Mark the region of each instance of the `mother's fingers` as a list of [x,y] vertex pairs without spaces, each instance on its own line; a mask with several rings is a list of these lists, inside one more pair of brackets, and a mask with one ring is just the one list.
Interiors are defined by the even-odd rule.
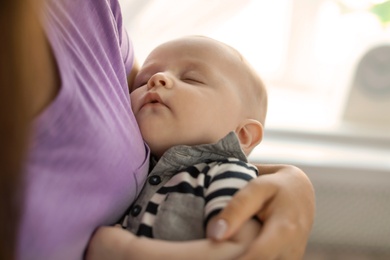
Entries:
[[279,216],[274,216],[274,218],[268,219],[256,240],[251,245],[246,252],[239,260],[260,259],[268,260],[273,259],[287,259],[289,260],[302,259],[306,244],[306,236],[296,236],[299,231],[299,227],[285,219],[277,213]]
[[238,231],[244,222],[256,215],[260,216],[260,211],[269,200],[274,196],[278,189],[271,183],[266,180],[263,181],[261,177],[253,180],[246,186],[234,195],[232,199],[222,212],[218,214],[213,222],[209,226],[207,232],[207,237],[219,240],[228,238]]

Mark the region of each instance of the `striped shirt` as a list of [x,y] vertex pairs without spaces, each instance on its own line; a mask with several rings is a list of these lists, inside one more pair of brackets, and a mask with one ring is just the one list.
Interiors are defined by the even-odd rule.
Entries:
[[192,240],[205,237],[205,228],[210,218],[217,214],[220,210],[224,208],[234,194],[251,180],[257,176],[257,168],[247,162],[247,158],[242,151],[238,140],[234,132],[232,132],[217,143],[193,146],[177,146],[170,149],[162,156],[148,176],[148,180],[138,198],[132,206],[124,222],[127,226],[126,228],[139,236],[175,241]]

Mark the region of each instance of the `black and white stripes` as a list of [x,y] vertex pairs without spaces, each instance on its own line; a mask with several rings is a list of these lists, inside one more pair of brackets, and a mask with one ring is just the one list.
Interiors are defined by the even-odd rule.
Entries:
[[[156,235],[155,227],[159,225],[166,225],[163,227],[158,227],[159,230],[164,229],[164,232],[191,232],[191,226],[205,228],[210,218],[222,210],[234,194],[251,180],[257,176],[257,170],[255,166],[235,158],[228,158],[215,161],[209,161],[198,163],[174,174],[163,182],[149,199],[142,201],[142,195],[140,201],[136,201],[134,205],[139,205],[144,208],[141,215],[133,217],[130,213],[128,221],[133,230],[138,236],[154,237],[163,239],[165,235],[160,234]],[[178,238],[183,237],[180,235],[177,236],[170,234],[169,237]],[[139,218],[138,227],[134,227],[134,223],[137,223],[136,218]],[[200,222],[196,226],[194,221]],[[182,234],[187,238],[188,234]],[[195,236],[193,239],[200,238]],[[198,234],[199,232],[192,232]]]

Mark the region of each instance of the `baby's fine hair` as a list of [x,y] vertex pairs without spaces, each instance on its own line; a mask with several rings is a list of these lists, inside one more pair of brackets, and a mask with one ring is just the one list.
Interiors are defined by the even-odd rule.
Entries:
[[247,92],[242,94],[244,95],[245,106],[248,107],[248,112],[250,116],[257,120],[264,126],[266,118],[268,105],[268,97],[267,90],[263,81],[258,73],[248,61],[241,53],[231,46],[225,43],[217,41],[220,43],[230,49],[234,53],[236,54],[241,61],[244,69],[243,72],[248,75],[245,75],[248,80],[250,85]]

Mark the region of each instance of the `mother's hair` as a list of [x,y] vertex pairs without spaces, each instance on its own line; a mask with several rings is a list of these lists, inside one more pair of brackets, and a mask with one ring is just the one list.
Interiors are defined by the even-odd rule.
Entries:
[[40,5],[41,1],[33,0],[13,0],[11,1],[0,1],[0,50],[0,173],[0,259],[16,259],[16,243],[23,195],[22,174],[23,163],[27,146],[29,123],[32,117],[29,113],[29,95],[37,85],[39,75],[33,75],[30,69],[35,61],[30,59],[30,53],[35,47],[36,32],[41,30],[36,11]]

